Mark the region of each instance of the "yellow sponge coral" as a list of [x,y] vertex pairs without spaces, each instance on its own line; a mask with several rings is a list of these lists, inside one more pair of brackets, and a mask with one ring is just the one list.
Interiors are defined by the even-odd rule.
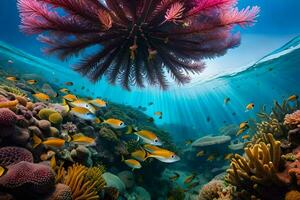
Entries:
[[57,112],[50,114],[50,115],[48,119],[51,123],[56,124],[61,124],[63,120],[63,117],[58,113]]
[[295,190],[293,190],[289,191],[287,194],[286,192],[285,200],[300,200],[300,192],[299,192]]
[[43,108],[45,109],[41,109],[38,114],[38,117],[41,119],[48,120],[49,116],[54,113],[57,113],[55,111],[47,108]]

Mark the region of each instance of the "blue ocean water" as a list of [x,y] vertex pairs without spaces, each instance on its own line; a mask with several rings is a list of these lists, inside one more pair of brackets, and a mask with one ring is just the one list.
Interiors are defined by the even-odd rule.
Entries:
[[[274,100],[280,100],[299,93],[298,80],[299,69],[300,37],[296,37],[285,45],[275,50],[262,58],[253,64],[247,66],[243,66],[225,74],[220,73],[199,82],[180,87],[175,87],[165,91],[158,90],[151,88],[136,89],[130,92],[124,90],[119,87],[108,85],[103,79],[98,83],[94,84],[68,68],[63,67],[52,63],[42,58],[35,57],[2,42],[0,48],[1,55],[0,60],[2,68],[10,74],[17,74],[42,80],[46,82],[50,82],[60,88],[64,86],[64,82],[73,81],[74,85],[69,87],[70,90],[82,96],[101,97],[110,101],[131,106],[137,109],[139,106],[147,108],[141,111],[152,117],[154,112],[159,111],[163,113],[163,119],[155,119],[155,123],[169,131],[174,139],[180,141],[210,134],[218,134],[218,130],[223,126],[239,123],[255,116],[255,114],[262,106],[267,105],[267,109],[271,107]],[[245,112],[245,106],[251,102],[255,103],[255,108],[253,112]],[[225,105],[223,100],[230,97],[230,102]],[[7,63],[7,60],[13,60],[14,64]],[[152,101],[153,105],[147,106]],[[84,86],[84,90],[79,89]]]

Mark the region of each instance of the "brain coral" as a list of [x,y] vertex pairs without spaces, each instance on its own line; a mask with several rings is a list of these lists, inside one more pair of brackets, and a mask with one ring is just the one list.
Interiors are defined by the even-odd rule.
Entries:
[[59,183],[55,186],[55,190],[51,195],[51,196],[46,199],[48,200],[72,200],[72,196],[71,189],[70,187],[64,184]]
[[0,148],[0,165],[3,166],[7,166],[16,164],[22,161],[33,162],[33,157],[31,153],[31,152],[24,148],[18,147],[2,147],[4,148]]
[[14,125],[16,121],[18,118],[16,114],[7,108],[0,108],[0,125],[8,126],[13,125]]
[[55,177],[53,172],[50,167],[46,166],[47,165],[36,164],[24,161],[22,161],[16,164],[8,166],[8,170],[6,174],[0,178],[0,188],[10,189],[16,192],[24,193],[28,192],[36,194],[44,194],[49,192],[54,187],[55,181]]

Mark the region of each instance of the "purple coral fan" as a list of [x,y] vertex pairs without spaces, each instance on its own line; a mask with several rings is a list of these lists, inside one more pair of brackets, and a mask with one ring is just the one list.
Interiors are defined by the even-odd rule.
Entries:
[[[126,89],[130,90],[130,85],[136,85],[143,88],[146,79],[150,85],[158,85],[164,89],[168,87],[166,72],[179,84],[187,83],[190,79],[188,73],[200,73],[204,68],[204,64],[201,60],[205,58],[211,58],[225,54],[228,49],[239,45],[240,35],[230,33],[234,25],[246,26],[253,24],[259,11],[259,7],[247,8],[240,11],[235,7],[237,0],[128,0],[55,0],[17,0],[22,20],[21,30],[30,34],[36,34],[47,33],[40,36],[40,40],[48,44],[47,53],[56,53],[62,60],[77,55],[87,48],[95,45],[99,45],[99,50],[90,55],[83,58],[79,64],[75,66],[75,70],[94,81],[100,80],[105,74],[111,84],[118,82]],[[64,12],[57,10],[62,8]]]

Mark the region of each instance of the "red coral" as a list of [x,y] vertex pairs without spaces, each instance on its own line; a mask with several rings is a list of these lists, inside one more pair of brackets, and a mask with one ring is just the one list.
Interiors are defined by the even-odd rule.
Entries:
[[[21,30],[30,34],[36,34],[47,33],[39,38],[42,42],[48,43],[49,47],[45,52],[50,53],[57,53],[62,60],[79,54],[84,50],[92,46],[98,46],[99,50],[84,58],[74,69],[95,82],[105,76],[112,85],[119,81],[124,88],[130,89],[130,85],[136,85],[143,88],[146,79],[150,85],[158,85],[164,89],[168,86],[166,71],[179,84],[184,84],[190,80],[188,73],[200,73],[204,68],[203,59],[224,55],[228,49],[238,46],[240,42],[240,35],[231,33],[234,25],[252,25],[259,11],[258,7],[248,8],[238,11],[235,7],[237,0],[114,0],[86,0],[82,1],[76,0],[17,0],[22,20]],[[65,12],[60,12],[62,8]]]
[[54,188],[55,182],[55,177],[53,172],[49,166],[44,165],[40,164],[36,164],[24,161],[22,161],[16,164],[8,166],[8,170],[6,174],[0,178],[0,188],[2,187],[7,190],[11,189],[10,190],[14,191],[14,194],[18,192],[19,193],[24,193],[24,195],[29,193],[38,194],[46,194]]
[[33,162],[33,157],[31,153],[31,152],[24,148],[18,147],[2,147],[4,148],[0,148],[0,166],[6,166],[13,165],[22,161]]

